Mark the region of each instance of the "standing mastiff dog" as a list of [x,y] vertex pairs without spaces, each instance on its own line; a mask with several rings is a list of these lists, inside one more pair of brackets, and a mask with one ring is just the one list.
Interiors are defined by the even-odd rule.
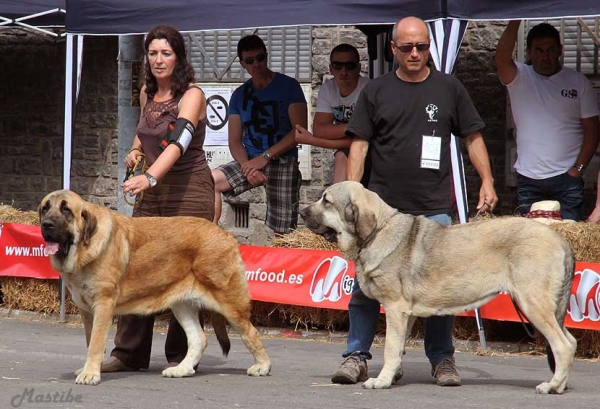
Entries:
[[188,341],[187,355],[178,366],[165,369],[162,374],[167,377],[186,377],[192,375],[207,345],[206,337],[198,321],[200,307],[216,312],[213,316],[215,331],[225,354],[230,349],[224,318],[240,333],[243,341],[254,357],[255,364],[246,371],[250,376],[267,376],[272,365],[250,320],[250,299],[245,276],[245,268],[236,239],[215,224],[201,218],[189,217],[149,217],[131,218],[85,201],[73,191],[61,190],[48,194],[39,205],[39,212],[42,235],[46,241],[52,267],[59,272],[80,311],[85,330],[88,352],[85,366],[76,372],[76,383],[97,385],[101,379],[101,366],[113,314],[136,314],[145,315],[171,309],[184,330]]
[[336,184],[325,190],[320,200],[300,211],[308,228],[329,240],[336,242],[345,257],[355,262],[356,275],[364,293],[382,304],[386,312],[386,339],[384,353],[384,365],[378,377],[367,380],[363,386],[367,388],[386,388],[391,386],[394,375],[400,367],[406,338],[416,317],[457,314],[480,307],[502,292],[507,292],[520,307],[527,319],[547,338],[556,363],[552,379],[537,386],[537,393],[562,393],[566,387],[576,348],[576,341],[563,325],[573,278],[575,260],[569,244],[549,227],[529,219],[518,217],[506,217],[459,225],[443,226],[422,216],[418,217],[404,214],[389,206],[376,194],[366,189],[360,183],[348,181]]

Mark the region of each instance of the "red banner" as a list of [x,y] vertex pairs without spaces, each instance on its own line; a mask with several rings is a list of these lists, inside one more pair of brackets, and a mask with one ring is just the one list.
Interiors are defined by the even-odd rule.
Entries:
[[[354,264],[344,259],[335,251],[278,248],[241,245],[240,250],[246,265],[246,277],[248,281],[250,293],[253,300],[312,307],[329,308],[343,310],[347,309],[354,280]],[[12,276],[38,278],[58,278],[58,275],[51,267],[45,251],[45,244],[38,226],[4,223],[0,225],[0,276]],[[578,262],[569,303],[566,325],[573,328],[600,330],[600,263]],[[500,295],[480,309],[482,318],[496,320],[521,321],[508,295]],[[462,315],[473,316],[473,311]]]
[[41,230],[39,226],[0,222],[0,276],[9,276],[48,279],[59,279],[58,273],[52,269],[48,256],[45,251],[46,242],[41,235]]
[[346,309],[350,298],[354,277],[354,267],[353,263],[341,258],[338,252],[332,251],[262,247],[241,245],[240,250],[246,266],[246,274],[252,299],[256,300],[304,306],[340,309]]

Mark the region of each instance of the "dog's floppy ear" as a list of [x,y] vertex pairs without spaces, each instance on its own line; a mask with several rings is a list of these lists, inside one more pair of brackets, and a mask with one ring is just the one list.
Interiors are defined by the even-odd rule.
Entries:
[[346,221],[354,225],[355,230],[357,237],[360,241],[366,241],[374,231],[377,225],[375,213],[370,209],[364,206],[359,209],[359,208],[354,201],[349,201],[345,208],[345,215]]
[[83,232],[83,236],[84,246],[88,246],[92,237],[96,231],[97,225],[97,218],[90,212],[86,209],[82,209],[81,216],[84,222]]

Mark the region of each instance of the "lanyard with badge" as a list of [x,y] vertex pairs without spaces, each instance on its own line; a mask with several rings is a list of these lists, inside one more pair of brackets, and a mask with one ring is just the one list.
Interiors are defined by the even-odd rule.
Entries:
[[435,129],[431,136],[425,135],[422,136],[422,145],[421,160],[420,167],[423,169],[433,169],[438,170],[440,169],[441,149],[441,144],[442,138],[438,136],[435,136]]

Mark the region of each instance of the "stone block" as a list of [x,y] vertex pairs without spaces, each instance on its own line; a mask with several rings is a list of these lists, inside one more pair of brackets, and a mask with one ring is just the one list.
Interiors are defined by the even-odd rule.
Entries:
[[312,31],[312,34],[313,38],[320,39],[331,39],[332,35],[332,28],[328,27],[314,27]]
[[327,56],[327,59],[328,58],[332,48],[331,40],[329,39],[314,39],[312,45],[312,50],[313,56],[322,55]]
[[44,180],[45,188],[45,192],[48,193],[53,191],[58,190],[63,188],[62,179],[60,176],[55,176],[53,177],[45,177]]
[[3,174],[14,174],[16,169],[15,164],[15,159],[10,157],[8,157],[4,156],[1,151],[0,154],[1,158],[2,156],[2,160],[0,160],[0,175]]
[[90,177],[86,177],[74,176],[71,180],[71,190],[72,190],[83,196],[91,194],[93,191],[94,185],[96,178]]
[[323,187],[311,187],[304,190],[305,196],[303,200],[303,203],[307,205],[315,202],[319,200],[321,197],[325,188]]
[[356,29],[345,28],[340,30],[339,37],[339,43],[347,43],[353,45],[358,48],[366,47],[367,43],[367,37],[360,30]]
[[262,203],[257,203],[249,206],[249,215],[252,220],[257,220],[263,222],[264,222],[266,215],[266,204]]
[[84,155],[84,158],[73,158],[71,170],[73,174],[78,176],[93,177],[97,177],[100,175],[100,171],[102,164],[97,156],[96,157],[92,157]]
[[103,196],[112,198],[116,198],[117,192],[120,188],[119,184],[113,178],[101,177],[94,182],[92,194],[96,196]]
[[313,56],[312,62],[313,64],[313,70],[314,70],[321,73],[328,73],[329,71],[329,57],[328,55],[326,56]]
[[38,175],[42,174],[43,166],[43,158],[39,157],[28,156],[25,156],[14,159],[14,171],[19,175]]

